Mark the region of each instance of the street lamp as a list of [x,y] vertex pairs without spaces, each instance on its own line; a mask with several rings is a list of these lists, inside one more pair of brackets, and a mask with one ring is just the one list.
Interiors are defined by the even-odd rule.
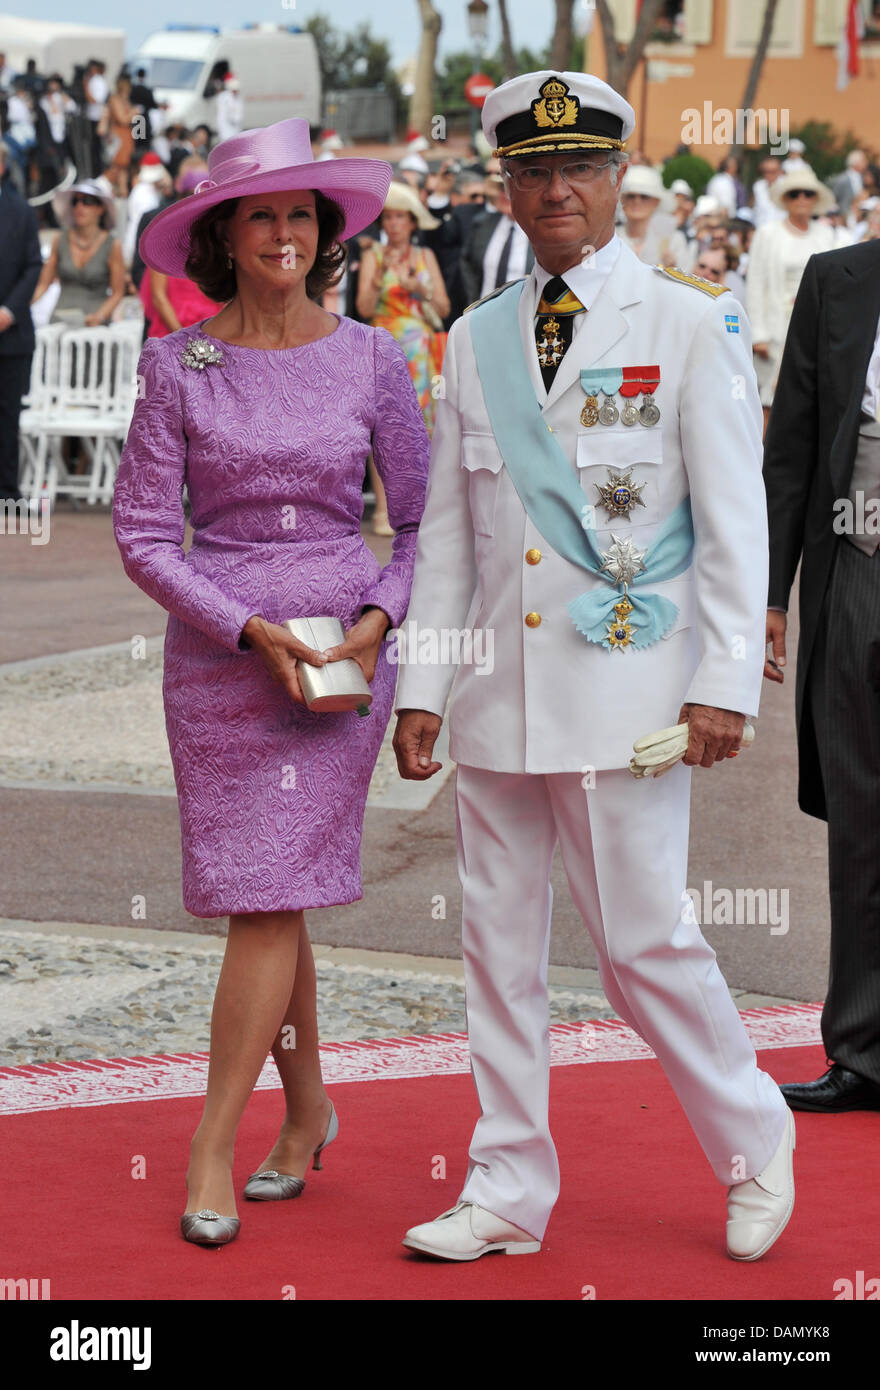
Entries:
[[478,47],[486,43],[488,35],[488,22],[489,6],[485,0],[469,0],[467,7],[467,20],[469,37],[474,40]]
[[[488,38],[488,26],[489,6],[486,0],[469,0],[467,7],[467,24],[469,37],[474,42],[475,52],[472,70],[474,74],[479,73],[482,63],[483,50]],[[477,108],[472,109],[472,138],[476,137],[477,132],[480,127],[480,114]]]

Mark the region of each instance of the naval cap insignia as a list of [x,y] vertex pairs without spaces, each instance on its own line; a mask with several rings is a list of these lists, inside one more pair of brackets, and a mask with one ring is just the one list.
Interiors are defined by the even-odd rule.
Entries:
[[574,126],[577,121],[580,103],[577,97],[570,96],[568,84],[560,78],[549,77],[539,89],[540,96],[531,102],[531,110],[535,124],[539,127],[559,127]]

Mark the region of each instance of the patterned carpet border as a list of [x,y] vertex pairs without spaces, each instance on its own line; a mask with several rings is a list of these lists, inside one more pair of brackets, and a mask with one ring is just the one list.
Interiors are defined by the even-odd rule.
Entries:
[[[75,1107],[200,1096],[205,1093],[208,1053],[195,1053],[47,1063],[0,1069],[0,1114],[9,1115]],[[326,1044],[321,1050],[324,1079],[329,1084],[448,1075],[469,1072],[467,1038],[463,1033]],[[617,1020],[591,1023],[565,1023],[551,1026],[551,1062],[552,1066],[647,1059],[655,1054],[627,1026]],[[746,1010],[741,1014],[756,1049],[792,1047],[821,1043],[819,1003]],[[269,1058],[257,1083],[257,1089],[276,1089],[281,1085],[273,1061]]]

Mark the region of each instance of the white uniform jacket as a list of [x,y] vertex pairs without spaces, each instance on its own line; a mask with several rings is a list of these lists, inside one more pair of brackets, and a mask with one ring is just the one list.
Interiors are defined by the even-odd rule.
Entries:
[[[557,555],[526,514],[495,440],[482,394],[466,313],[450,330],[438,400],[425,511],[420,527],[411,600],[398,651],[401,663],[395,709],[417,708],[443,715],[449,693],[450,756],[457,762],[500,772],[546,773],[626,767],[636,738],[676,722],[683,700],[757,715],[764,657],[768,566],[766,505],[762,474],[762,415],[751,357],[751,337],[744,310],[729,292],[715,296],[661,274],[622,245],[616,264],[583,321],[547,394],[538,367],[533,324],[537,300],[535,270],[526,278],[519,306],[520,343],[498,343],[500,354],[523,350],[538,403],[582,485],[585,502],[596,505],[597,540],[603,551],[616,533],[644,550],[669,515],[689,493],[696,537],[692,564],[677,578],[638,588],[671,597],[679,614],[666,636],[645,649],[611,649],[585,640],[566,611],[568,600],[607,583]],[[656,425],[582,425],[581,368],[660,365],[660,383],[653,396],[662,416]],[[631,467],[645,505],[633,508],[628,519],[607,516],[595,485]],[[456,654],[456,634],[475,628],[472,654],[465,643]]]

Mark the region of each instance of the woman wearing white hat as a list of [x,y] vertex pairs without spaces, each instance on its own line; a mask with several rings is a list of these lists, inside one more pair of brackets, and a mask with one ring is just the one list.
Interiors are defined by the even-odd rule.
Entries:
[[660,175],[652,166],[638,165],[627,169],[622,181],[620,203],[626,224],[618,230],[618,235],[645,263],[684,267],[688,254],[686,238],[676,227],[670,209],[674,201],[664,186]]
[[807,165],[798,171],[786,174],[771,185],[771,200],[788,215],[784,219],[766,224],[758,229],[751,243],[746,291],[746,307],[752,329],[754,362],[766,422],[772,402],[783,349],[796,294],[807,262],[813,254],[834,248],[834,229],[811,219],[834,206],[834,197]]
[[56,279],[60,281],[61,291],[53,315],[53,320],[93,327],[109,322],[125,291],[125,270],[120,242],[112,230],[115,222],[115,210],[112,192],[106,179],[101,179],[78,182],[54,198],[53,208],[62,229],[55,239],[35,290],[32,303],[39,299]]

